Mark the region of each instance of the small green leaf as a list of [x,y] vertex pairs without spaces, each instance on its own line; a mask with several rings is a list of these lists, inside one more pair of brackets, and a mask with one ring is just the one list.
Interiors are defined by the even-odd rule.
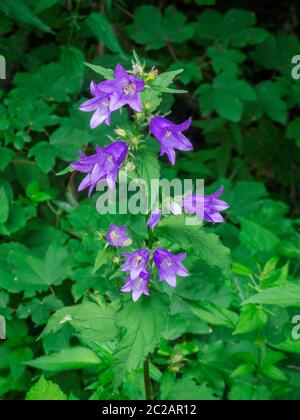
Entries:
[[71,166],[66,167],[64,170],[63,170],[57,173],[56,172],[56,176],[62,176],[69,173],[74,172],[74,168]]
[[110,262],[112,253],[111,249],[107,247],[105,247],[99,251],[96,258],[93,270],[93,274],[94,274],[105,264]]
[[55,164],[55,163],[57,152],[54,147],[50,144],[46,142],[39,142],[38,144],[33,147],[30,151],[28,155],[30,157],[34,156],[39,167],[44,173],[46,173],[50,172]]
[[250,364],[243,364],[233,371],[230,376],[233,378],[242,377],[247,376],[251,374],[255,371],[255,366]]
[[87,368],[92,367],[98,367],[101,361],[98,356],[90,349],[78,346],[66,349],[64,349],[57,353],[52,354],[48,356],[43,356],[31,361],[26,363],[27,365],[32,367],[38,369],[51,372],[56,372]]
[[58,385],[51,381],[46,380],[44,376],[41,376],[38,382],[30,389],[26,395],[26,400],[32,401],[33,400],[45,401],[48,400],[67,400],[67,396],[61,390]]
[[108,80],[113,79],[114,75],[114,74],[113,70],[105,68],[101,66],[91,64],[87,63],[85,63],[86,66],[90,68],[94,71],[102,76],[103,78]]
[[221,326],[225,326],[229,328],[234,329],[238,321],[238,315],[233,312],[226,309],[220,307],[210,302],[203,301],[197,305],[190,303],[190,307],[193,313],[202,320],[206,322],[211,325]]
[[264,309],[253,305],[246,305],[242,309],[239,321],[235,331],[234,332],[235,335],[249,333],[260,329],[266,325],[268,320],[268,316]]
[[277,367],[273,365],[266,365],[262,367],[262,372],[264,375],[265,376],[275,381],[283,382],[288,381],[288,379],[286,375]]
[[256,304],[277,305],[284,308],[293,307],[300,307],[300,286],[297,284],[288,284],[283,286],[273,287],[269,289],[264,290],[250,298],[242,304],[244,305],[252,303]]

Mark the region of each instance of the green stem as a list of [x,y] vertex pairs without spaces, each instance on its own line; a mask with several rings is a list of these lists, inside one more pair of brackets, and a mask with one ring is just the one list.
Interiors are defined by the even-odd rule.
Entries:
[[147,357],[144,363],[144,376],[145,392],[146,400],[151,400],[151,384],[149,368],[149,357]]

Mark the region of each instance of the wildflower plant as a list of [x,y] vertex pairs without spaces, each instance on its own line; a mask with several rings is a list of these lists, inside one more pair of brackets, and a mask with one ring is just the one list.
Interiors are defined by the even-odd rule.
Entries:
[[[270,3],[269,13],[262,13],[260,1],[247,8],[214,0],[189,0],[170,2],[47,0],[1,0],[0,5],[1,40],[0,71],[0,400],[88,399],[93,400],[137,400],[151,397],[158,400],[273,400],[300,399],[299,315],[300,277],[300,86],[298,58],[300,53],[297,1]],[[161,183],[159,195],[149,186]],[[172,189],[163,196],[163,183]],[[131,63],[130,50],[138,50],[134,57]]]
[[[94,112],[90,125],[92,129],[103,123],[110,124],[110,118],[112,113],[127,106],[133,111],[134,129],[134,134],[121,127],[116,130],[116,134],[122,136],[125,140],[117,139],[105,148],[96,146],[96,154],[87,157],[81,152],[79,161],[71,163],[73,169],[87,174],[78,187],[78,191],[88,188],[89,197],[98,183],[105,180],[110,189],[115,188],[120,169],[129,154],[135,162],[137,154],[143,155],[148,146],[146,142],[151,142],[152,138],[147,138],[149,131],[160,144],[160,156],[166,155],[173,166],[176,161],[176,151],[193,152],[193,146],[191,142],[183,133],[189,129],[192,123],[192,118],[178,124],[160,115],[159,104],[163,93],[174,92],[169,86],[177,74],[182,71],[166,73],[159,76],[153,69],[149,72],[145,71],[145,65],[141,64],[139,57],[134,52],[134,59],[131,70],[127,70],[119,63],[114,70],[114,77],[97,83],[91,82],[91,92],[94,97],[81,105],[79,110]],[[164,280],[172,287],[176,287],[176,276],[188,277],[189,273],[182,263],[188,254],[173,255],[169,250],[160,248],[160,236],[155,231],[161,220],[160,210],[156,208],[150,214],[146,222],[149,230],[149,237],[145,241],[146,248],[123,254],[126,261],[121,270],[130,272],[129,277],[125,277],[126,285],[120,288],[121,292],[132,291],[132,298],[135,303],[143,295],[150,296],[149,290],[155,278],[153,273],[155,265],[159,274],[159,280]],[[218,199],[224,190],[222,186],[213,195],[203,196],[192,194],[185,197],[181,206],[171,199],[169,205],[171,212],[176,216],[181,215],[183,211],[200,216],[203,211],[205,222],[217,223],[225,221],[220,213],[229,207],[227,203]],[[128,227],[111,224],[110,228],[106,235],[109,247],[123,247],[134,246],[133,242],[126,232]],[[102,68],[93,66],[94,70],[106,78],[109,73]],[[145,90],[146,96],[141,96]]]
[[[189,282],[189,278],[193,271],[193,258],[188,259],[191,248],[200,261],[220,270],[226,278],[229,271],[229,250],[223,246],[216,235],[208,232],[199,221],[192,226],[185,224],[185,213],[196,218],[204,214],[204,222],[218,223],[224,220],[220,213],[228,208],[228,204],[219,199],[223,191],[222,186],[214,195],[206,195],[193,194],[181,197],[181,201],[170,197],[168,204],[170,215],[165,215],[161,207],[150,208],[144,220],[144,229],[140,232],[133,232],[130,225],[118,224],[111,214],[110,227],[106,232],[99,226],[100,248],[94,266],[95,276],[105,265],[111,265],[111,274],[109,282],[115,282],[114,293],[108,288],[106,295],[109,303],[97,310],[103,313],[110,312],[112,319],[116,317],[118,327],[123,327],[121,337],[115,346],[116,362],[116,385],[117,387],[131,370],[141,367],[144,362],[145,384],[148,399],[151,387],[148,371],[148,355],[152,352],[167,326],[172,303],[173,290],[182,282]],[[90,128],[95,129],[102,124],[110,125],[113,114],[117,112],[130,112],[131,123],[115,128],[115,138],[109,138],[105,146],[96,145],[95,153],[88,156],[81,151],[77,162],[71,162],[72,169],[85,175],[78,187],[78,191],[88,190],[89,197],[95,192],[97,184],[106,182],[109,189],[118,188],[118,175],[121,169],[127,168],[132,179],[139,178],[150,184],[152,179],[160,174],[160,157],[167,155],[169,165],[175,165],[177,153],[193,153],[193,144],[188,138],[188,131],[192,123],[192,119],[176,122],[172,114],[162,115],[160,108],[164,94],[186,93],[172,88],[173,80],[183,70],[178,70],[160,74],[156,69],[147,70],[135,52],[131,69],[125,69],[121,64],[117,65],[114,71],[97,66],[91,66],[104,80],[98,82],[92,81],[90,90],[93,97],[80,105],[80,111],[91,112]],[[109,338],[115,340],[116,334]]]

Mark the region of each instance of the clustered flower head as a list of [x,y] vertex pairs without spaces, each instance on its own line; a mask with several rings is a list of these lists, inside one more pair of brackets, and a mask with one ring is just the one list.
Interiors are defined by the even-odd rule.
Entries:
[[107,125],[110,125],[111,113],[128,104],[135,112],[142,112],[142,105],[140,96],[140,92],[145,88],[145,82],[136,77],[127,73],[121,64],[117,64],[115,71],[115,79],[104,81],[97,84],[95,82],[91,82],[90,90],[94,98],[85,102],[80,106],[80,110],[86,112],[95,112],[90,122],[91,128],[95,128],[105,121]]
[[96,154],[87,157],[82,153],[80,153],[80,160],[76,162],[71,163],[71,166],[78,171],[87,174],[81,183],[78,188],[79,192],[89,187],[89,197],[99,182],[106,180],[109,188],[113,189],[115,186],[118,174],[121,166],[127,157],[128,151],[128,145],[124,142],[120,141],[112,144],[105,148],[96,147]]
[[[104,122],[110,126],[111,114],[115,111],[127,105],[140,116],[136,119],[143,121],[141,93],[146,87],[146,82],[150,82],[157,77],[157,70],[152,70],[146,75],[139,63],[134,63],[133,71],[128,73],[120,63],[116,66],[113,79],[103,81],[99,83],[91,82],[90,89],[93,98],[83,103],[80,107],[81,112],[94,112],[90,122],[91,129],[95,128]],[[122,292],[131,292],[133,301],[136,302],[142,295],[149,296],[149,289],[153,268],[157,268],[159,281],[165,281],[170,287],[176,287],[177,277],[188,277],[189,273],[183,263],[188,255],[184,253],[174,254],[168,250],[160,247],[153,247],[153,241],[150,245],[133,252],[123,253],[124,262],[120,269],[128,274],[125,278],[126,282],[121,289]],[[70,164],[74,169],[87,175],[80,184],[78,190],[81,191],[88,188],[89,197],[99,182],[106,181],[110,189],[115,188],[116,183],[119,172],[129,153],[130,148],[126,142],[126,131],[119,129],[114,131],[125,141],[116,141],[110,145],[103,148],[96,146],[96,153],[88,157],[84,153],[80,153],[80,159]],[[214,194],[210,195],[191,194],[187,196],[171,198],[165,203],[169,211],[176,216],[186,213],[196,215],[211,223],[219,223],[225,221],[221,213],[229,207],[225,201],[220,200],[224,187],[220,187]],[[160,143],[160,156],[166,155],[173,166],[176,161],[176,150],[183,151],[193,151],[193,145],[183,133],[189,129],[192,122],[191,118],[180,124],[176,124],[161,116],[151,116],[149,120],[149,129],[154,138]],[[128,233],[127,226],[117,226],[112,224],[105,236],[110,247],[121,248],[130,246],[133,242]],[[150,237],[162,219],[162,210],[158,207],[151,212],[147,222]],[[131,147],[131,153],[135,150]]]
[[[86,112],[94,112],[90,122],[91,128],[95,128],[104,122],[110,126],[111,114],[115,111],[127,105],[134,111],[140,113],[143,111],[140,93],[145,89],[145,82],[137,77],[127,72],[120,63],[115,67],[114,79],[103,81],[97,84],[93,81],[91,82],[90,89],[93,98],[80,105],[80,110]],[[80,162],[74,162],[70,165],[76,170],[88,174],[79,186],[78,190],[81,191],[86,188],[89,188],[89,196],[100,181],[106,180],[110,188],[114,188],[120,168],[127,156],[128,150],[126,143],[119,141],[108,147],[103,149],[97,146],[95,155],[87,157],[82,153],[80,153]],[[172,165],[176,163],[176,150],[185,151],[189,151],[193,150],[193,145],[182,133],[189,129],[192,122],[191,118],[181,124],[177,125],[164,117],[157,116],[152,118],[150,122],[149,128],[152,134],[159,142],[161,146],[160,151],[160,156],[167,155]]]
[[[147,249],[141,249],[131,253],[122,253],[125,260],[125,262],[120,269],[124,272],[128,272],[128,276],[125,278],[126,283],[121,289],[122,292],[131,292],[133,301],[135,302],[143,295],[149,296],[149,285],[151,278],[149,267],[149,263],[151,262],[151,252]],[[188,277],[189,273],[182,262],[186,257],[186,253],[176,255],[167,250],[162,248],[158,248],[153,253],[153,261],[158,270],[159,277],[159,281],[165,281],[172,287],[176,286],[177,277]],[[109,244],[116,247],[128,245],[128,237],[125,231],[127,228],[111,225],[107,237]],[[113,241],[111,239],[112,233],[113,231],[115,235],[118,231],[118,238]]]

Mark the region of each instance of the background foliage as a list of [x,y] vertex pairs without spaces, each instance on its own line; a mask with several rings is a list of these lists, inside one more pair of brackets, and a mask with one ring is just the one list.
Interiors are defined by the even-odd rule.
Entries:
[[[300,160],[300,82],[291,78],[291,58],[300,53],[299,34],[299,5],[289,2],[274,6],[272,1],[238,1],[190,0],[169,2],[44,0],[2,0],[0,6],[1,53],[7,60],[7,80],[1,81],[0,126],[0,314],[6,317],[8,339],[0,344],[0,395],[2,399],[144,399],[142,368],[147,353],[151,352],[150,371],[155,399],[300,399],[300,344],[291,338],[292,317],[299,313],[300,301],[299,168]],[[92,132],[89,127],[89,116],[77,110],[85,94],[87,98],[89,81],[96,76],[83,62],[111,68],[120,62],[128,68],[133,47],[150,66],[156,66],[159,71],[186,69],[177,79],[175,88],[190,91],[185,95],[165,94],[160,107],[167,113],[172,106],[178,122],[192,115],[195,123],[191,133],[196,153],[181,155],[174,169],[165,163],[161,176],[205,178],[211,185],[210,192],[222,183],[225,187],[225,199],[231,204],[225,225],[195,233],[187,264],[193,276],[181,280],[174,292],[162,287],[159,294],[135,304],[119,294],[122,277],[117,266],[111,267],[112,255],[103,255],[103,244],[98,233],[107,230],[112,219],[97,215],[95,202],[76,192],[78,175],[55,176],[77,157],[77,150],[104,144],[117,127],[129,124],[126,112],[113,117],[112,127],[101,126]],[[174,236],[174,251],[191,244],[176,220],[168,219],[159,229],[166,241]],[[113,222],[130,225],[132,231],[146,235],[143,217],[117,216]],[[152,166],[143,169],[150,174],[158,173],[155,162],[147,157]],[[156,107],[162,98],[149,98],[149,107]],[[97,270],[92,271],[97,254]],[[221,237],[224,247],[215,234]]]

